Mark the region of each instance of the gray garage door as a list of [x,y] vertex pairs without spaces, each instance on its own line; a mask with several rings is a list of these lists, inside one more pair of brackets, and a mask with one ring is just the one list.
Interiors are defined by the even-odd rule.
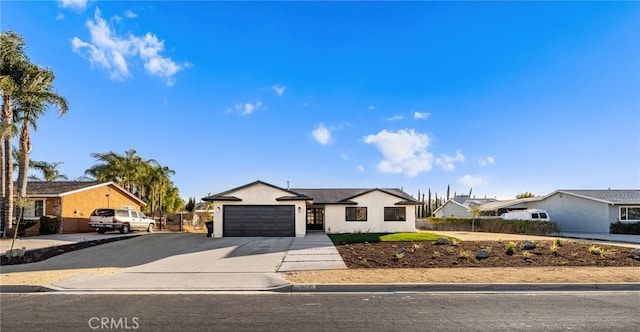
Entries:
[[227,237],[250,236],[265,236],[269,237],[286,236],[295,236],[295,216],[294,212],[295,208],[293,205],[231,205],[224,207],[223,214],[223,236]]

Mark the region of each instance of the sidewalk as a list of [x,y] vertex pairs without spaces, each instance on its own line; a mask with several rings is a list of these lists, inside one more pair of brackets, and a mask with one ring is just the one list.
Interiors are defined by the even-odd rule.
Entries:
[[[13,249],[17,249],[26,248],[26,250],[31,250],[65,245],[78,243],[88,241],[110,238],[134,236],[145,234],[147,232],[132,232],[128,234],[121,234],[117,232],[109,232],[105,234],[89,233],[61,234],[44,235],[28,237],[20,237],[16,238]],[[6,251],[10,250],[13,238],[2,238],[0,241],[0,254],[4,255]]]

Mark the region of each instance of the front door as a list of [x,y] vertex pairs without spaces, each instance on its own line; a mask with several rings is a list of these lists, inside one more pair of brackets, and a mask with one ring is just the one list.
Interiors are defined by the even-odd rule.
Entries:
[[324,230],[323,223],[324,225],[324,208],[307,208],[307,230],[320,230],[320,231]]

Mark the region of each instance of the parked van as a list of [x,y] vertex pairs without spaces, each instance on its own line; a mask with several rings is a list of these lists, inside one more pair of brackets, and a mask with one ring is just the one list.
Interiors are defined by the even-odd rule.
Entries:
[[533,220],[550,221],[549,215],[546,210],[534,209],[526,209],[528,210],[514,211],[502,214],[500,218],[507,220]]

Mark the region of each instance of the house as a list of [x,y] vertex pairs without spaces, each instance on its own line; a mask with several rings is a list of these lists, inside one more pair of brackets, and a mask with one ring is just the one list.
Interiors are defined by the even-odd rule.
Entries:
[[529,202],[529,207],[547,210],[552,220],[558,223],[562,232],[576,232],[609,233],[610,224],[617,222],[640,222],[640,190],[558,190],[538,200]]
[[415,232],[415,219],[414,206],[421,204],[400,189],[369,188],[365,189],[286,189],[260,181],[256,181],[203,199],[201,200],[213,202],[214,225],[213,230],[213,237],[234,236],[292,236],[303,237],[309,231],[322,231],[326,233],[389,232]]
[[[29,181],[27,185],[27,195],[29,199],[24,211],[24,220],[37,220],[44,215],[55,215],[61,220],[60,233],[64,234],[93,231],[88,224],[90,215],[94,209],[102,207],[110,207],[133,206],[137,211],[146,204],[128,191],[113,182],[61,181],[44,182],[40,181]],[[26,236],[39,234],[39,224],[26,229]],[[17,207],[13,217],[18,216]]]
[[482,212],[482,207],[488,204],[498,202],[497,200],[492,198],[470,199],[466,196],[457,196],[447,201],[433,212],[433,216],[440,218],[453,217],[467,218],[471,218],[472,216],[470,209],[473,206],[480,206]]

